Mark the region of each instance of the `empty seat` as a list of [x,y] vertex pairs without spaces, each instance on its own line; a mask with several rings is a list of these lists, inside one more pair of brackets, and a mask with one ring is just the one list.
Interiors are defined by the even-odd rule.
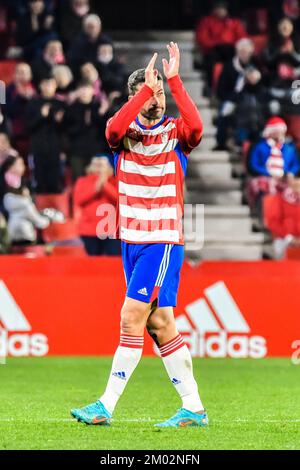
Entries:
[[73,219],[68,219],[63,223],[51,223],[47,228],[42,231],[43,238],[45,242],[49,243],[50,242],[59,241],[72,240],[78,238],[78,234],[77,230],[76,225]]

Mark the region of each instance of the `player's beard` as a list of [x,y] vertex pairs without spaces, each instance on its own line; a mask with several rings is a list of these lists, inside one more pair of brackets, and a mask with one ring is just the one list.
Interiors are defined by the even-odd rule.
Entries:
[[163,115],[165,110],[163,108],[159,107],[154,107],[156,108],[151,108],[148,110],[142,110],[141,113],[144,118],[150,121],[162,118]]

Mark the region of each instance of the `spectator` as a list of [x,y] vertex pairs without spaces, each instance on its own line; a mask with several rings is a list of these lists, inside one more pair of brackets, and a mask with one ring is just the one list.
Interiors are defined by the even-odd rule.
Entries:
[[242,146],[245,141],[257,141],[262,130],[267,117],[271,113],[272,109],[270,106],[270,95],[267,89],[262,82],[262,77],[260,71],[256,68],[249,66],[245,72],[245,84],[242,90],[236,95],[234,117],[236,133],[236,142],[238,146]]
[[236,45],[236,53],[234,57],[225,64],[218,82],[217,95],[221,102],[217,122],[217,145],[214,150],[228,150],[227,146],[228,132],[233,125],[233,114],[238,93],[242,91],[245,85],[245,76],[247,68],[251,66],[256,66],[256,62],[253,56],[254,52],[254,47],[253,42],[249,39],[245,38],[238,41]]
[[66,65],[60,64],[62,65],[55,65],[53,68],[53,77],[55,78],[57,86],[56,94],[56,98],[60,100],[68,103],[72,102],[74,93],[73,86],[73,75],[71,69]]
[[32,65],[33,74],[34,82],[37,85],[42,79],[47,77],[53,73],[53,69],[55,65],[61,64],[65,64],[65,58],[63,49],[61,41],[56,40],[50,40],[46,45],[42,56],[34,61]]
[[125,88],[128,75],[123,64],[114,58],[114,53],[113,46],[111,42],[105,42],[98,45],[97,52],[96,66],[101,78],[104,91],[109,95],[111,93],[117,91],[124,93]]
[[39,85],[40,91],[40,95],[30,102],[27,111],[27,118],[28,128],[30,136],[31,150],[33,157],[35,186],[36,192],[40,194],[55,193],[59,193],[63,190],[62,181],[62,166],[60,158],[61,148],[60,130],[62,121],[64,116],[64,104],[55,98],[56,88],[56,80],[50,77],[42,79]]
[[77,89],[78,96],[74,103],[68,107],[65,118],[65,125],[70,141],[70,145],[69,150],[72,173],[72,177],[74,181],[80,176],[84,175],[87,164],[93,156],[100,152],[107,150],[107,144],[104,136],[106,120],[105,114],[107,110],[107,106],[102,106],[93,100],[94,91],[93,87],[90,83],[82,82]]
[[11,128],[14,144],[20,153],[24,155],[28,153],[28,138],[25,117],[28,103],[35,94],[35,90],[32,84],[32,75],[30,66],[23,62],[16,66],[14,78],[13,82],[8,85],[7,90],[7,97],[6,112],[11,121]]
[[90,11],[90,7],[89,0],[67,0],[67,1],[59,3],[58,8],[58,22],[60,34],[64,47],[68,48],[79,34],[82,28],[82,22],[84,18]]
[[271,39],[265,54],[270,73],[270,84],[273,89],[272,92],[279,102],[283,107],[282,112],[293,112],[295,107],[291,102],[291,88],[293,81],[300,77],[300,39],[294,30],[293,22],[288,18],[284,18],[279,21],[275,36]]
[[[120,255],[120,241],[112,238],[106,238],[109,236],[113,237],[116,227],[115,207],[117,199],[117,184],[113,174],[113,170],[107,158],[103,157],[96,157],[91,160],[86,169],[86,176],[82,176],[77,181],[74,188],[74,205],[80,208],[81,214],[79,221],[79,233],[85,246],[87,253],[92,256],[99,255]],[[106,207],[102,208],[104,216],[97,216],[97,211],[101,205],[110,205],[111,211]],[[107,214],[109,218],[106,222]],[[103,229],[99,229],[103,224]],[[102,235],[103,239],[98,238]],[[102,220],[102,224],[98,223]]]
[[56,36],[53,29],[54,23],[54,18],[51,10],[47,9],[44,0],[28,0],[28,7],[26,11],[17,18],[17,42],[23,49],[23,57],[30,62],[44,46],[47,41]]
[[9,246],[9,242],[7,230],[7,225],[6,220],[3,214],[0,211],[0,254],[5,254],[8,252]]
[[2,110],[2,108],[0,105],[0,132],[3,133],[7,133],[7,135],[10,131],[8,123],[7,117]]
[[249,159],[249,168],[250,172],[253,177],[251,180],[248,188],[249,192],[248,197],[251,208],[255,208],[261,217],[261,205],[262,197],[266,194],[274,194],[282,188],[283,178],[285,176],[289,177],[297,174],[300,169],[299,159],[294,144],[286,141],[286,133],[287,129],[285,121],[279,117],[271,117],[266,124],[261,141],[256,144],[250,152]]
[[218,62],[225,62],[233,56],[235,43],[242,38],[247,37],[247,34],[241,21],[229,16],[227,1],[216,1],[213,5],[212,11],[210,15],[205,17],[200,20],[196,28],[196,39],[200,47],[204,57],[203,59],[204,67],[207,73],[209,88],[212,84],[212,76],[214,64]]
[[0,165],[4,164],[3,163],[9,155],[16,156],[18,155],[18,152],[14,149],[11,146],[10,141],[8,135],[4,133],[0,133]]
[[2,165],[0,171],[0,176],[1,198],[4,209],[8,215],[8,222],[7,226],[9,238],[11,242],[35,242],[37,238],[37,234],[36,229],[45,229],[49,224],[49,219],[41,215],[37,210],[31,198],[29,190],[24,184],[23,179],[25,171],[25,166],[22,157],[9,156]]
[[83,21],[83,29],[76,39],[73,43],[69,52],[69,60],[75,74],[75,75],[79,75],[79,68],[83,63],[90,62],[94,63],[97,57],[97,51],[99,43],[111,41],[108,37],[102,33],[102,24],[101,20],[98,16],[94,14],[90,14],[85,17]]
[[89,62],[87,62],[82,65],[80,69],[81,78],[83,82],[85,82],[89,83],[93,86],[94,92],[94,97],[99,103],[103,100],[107,100],[106,94],[104,92],[102,88],[102,81],[99,76],[99,74],[97,70],[93,64]]
[[300,173],[294,178],[289,178],[283,191],[275,195],[270,204],[268,210],[265,214],[265,221],[267,228],[271,231],[273,238],[273,243],[275,258],[279,259],[284,256],[286,248],[291,244],[299,246],[300,242]]

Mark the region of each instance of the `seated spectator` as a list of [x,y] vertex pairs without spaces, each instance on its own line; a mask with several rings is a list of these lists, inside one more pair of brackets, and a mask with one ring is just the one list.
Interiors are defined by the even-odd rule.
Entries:
[[57,99],[68,103],[72,102],[74,93],[73,84],[73,75],[71,69],[66,65],[62,64],[60,65],[55,65],[53,68],[53,77],[55,78],[57,86],[56,95]]
[[31,81],[32,79],[31,69],[29,65],[25,63],[18,63],[15,70],[14,80],[7,86],[7,95],[6,112],[11,122],[11,130],[13,137],[14,144],[20,153],[24,154],[24,155],[28,153],[28,138],[26,124],[25,120],[26,110],[28,103],[36,93]]
[[291,101],[292,84],[296,79],[300,77],[300,39],[294,30],[293,22],[288,18],[284,18],[279,21],[275,36],[271,39],[265,53],[265,57],[269,68],[270,75],[269,79],[273,94],[278,100],[282,107],[281,111],[290,113],[294,111],[294,106]]
[[50,40],[46,45],[44,49],[42,57],[38,58],[32,63],[32,67],[34,83],[38,85],[43,78],[49,77],[49,75],[53,74],[53,69],[55,65],[61,64],[65,64],[65,58],[63,49],[61,41],[56,40]]
[[[86,169],[86,175],[79,178],[76,183],[74,189],[74,202],[75,206],[79,207],[81,213],[79,221],[79,233],[85,246],[87,253],[92,256],[99,255],[120,255],[120,241],[112,238],[106,238],[109,236],[113,237],[116,229],[116,221],[115,208],[117,200],[117,184],[113,174],[113,170],[107,157],[96,157],[91,160]],[[98,212],[102,205],[111,205],[111,211],[106,207],[103,208],[103,216]]]
[[76,76],[80,75],[79,74],[79,69],[82,64],[88,62],[94,63],[97,57],[98,45],[103,42],[109,42],[110,40],[107,36],[102,33],[102,24],[101,20],[98,16],[94,14],[90,14],[85,17],[83,21],[83,30],[74,41],[70,49],[69,54],[69,60],[72,68]]
[[245,85],[245,77],[247,68],[251,66],[256,67],[256,62],[254,58],[254,47],[253,42],[249,39],[245,38],[240,40],[236,44],[236,53],[234,57],[225,64],[219,79],[217,89],[217,96],[221,103],[218,116],[217,125],[217,145],[215,150],[228,150],[227,145],[228,133],[229,129],[233,124],[232,118],[238,93],[242,91]]
[[257,68],[250,66],[245,70],[245,84],[242,90],[237,93],[235,103],[234,118],[236,133],[236,144],[241,147],[245,141],[257,141],[263,129],[264,124],[267,118],[271,114],[272,110],[269,104],[271,98],[267,88],[266,88],[262,82],[262,76],[260,72]]
[[128,75],[125,68],[123,64],[116,59],[115,60],[113,46],[111,42],[105,42],[98,45],[97,52],[96,67],[100,75],[103,89],[108,95],[113,92],[118,91],[124,93]]
[[31,243],[36,241],[37,237],[37,233],[36,229],[45,229],[49,224],[49,219],[38,212],[31,198],[29,190],[25,185],[23,179],[25,171],[25,165],[21,156],[9,156],[2,165],[0,169],[0,184],[2,205],[8,216],[8,224],[7,222],[8,235],[11,242],[27,242]]
[[17,44],[23,48],[23,57],[30,62],[43,48],[47,41],[56,36],[54,32],[54,18],[51,9],[46,7],[44,0],[29,0],[28,3],[27,10],[17,18]]
[[248,164],[250,172],[252,176],[248,189],[249,193],[248,198],[251,207],[256,209],[261,217],[261,205],[262,197],[266,194],[274,194],[282,188],[285,176],[296,175],[300,169],[300,164],[296,148],[293,143],[286,141],[286,136],[287,126],[283,119],[279,117],[272,117],[267,122],[263,134],[263,138],[254,146],[250,152]]
[[0,132],[0,165],[4,164],[3,163],[9,155],[16,156],[18,155],[18,152],[14,149],[11,146],[9,138],[7,134],[3,133]]
[[94,155],[107,150],[107,144],[104,135],[107,117],[105,115],[108,106],[103,107],[93,99],[94,93],[94,88],[90,83],[84,82],[78,86],[77,93],[77,99],[67,109],[64,123],[70,141],[69,150],[72,173],[72,177],[74,181],[80,176],[84,175],[87,164]]
[[84,18],[90,11],[90,7],[89,0],[68,0],[64,2],[59,2],[58,7],[58,27],[62,40],[64,47],[68,48],[79,34],[82,28],[82,22]]
[[214,64],[218,62],[225,62],[233,56],[235,43],[242,38],[247,37],[247,34],[241,21],[229,16],[227,1],[216,1],[213,5],[212,11],[210,15],[205,17],[200,20],[196,28],[196,40],[203,54],[204,67],[207,73],[209,87],[211,87]]
[[290,245],[300,245],[300,173],[295,177],[290,177],[287,181],[286,186],[283,191],[275,195],[265,215],[265,221],[267,228],[271,231],[273,238],[273,243],[275,258],[280,260],[284,256],[286,248]]
[[39,85],[40,91],[40,95],[33,99],[29,104],[27,110],[27,122],[30,138],[31,152],[33,156],[34,176],[35,191],[39,194],[59,193],[63,190],[62,179],[62,165],[60,157],[61,151],[61,142],[60,135],[61,125],[64,115],[64,104],[55,98],[56,88],[56,82],[54,78],[49,77],[41,80]]

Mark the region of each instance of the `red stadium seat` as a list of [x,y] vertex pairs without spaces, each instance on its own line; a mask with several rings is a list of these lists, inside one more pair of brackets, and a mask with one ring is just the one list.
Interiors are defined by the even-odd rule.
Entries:
[[288,133],[293,139],[297,148],[300,149],[300,115],[286,115],[285,118],[287,125],[288,129]]
[[276,193],[275,195],[265,195],[263,199],[263,211],[264,225],[268,230],[270,225],[269,223],[270,217],[273,212],[272,207],[274,203],[274,202],[277,198],[277,197]]
[[48,208],[53,208],[62,212],[66,218],[70,216],[69,193],[70,192],[65,191],[64,193],[58,194],[42,194],[36,195],[35,200],[36,205],[39,211]]
[[56,246],[53,248],[52,255],[55,256],[67,256],[82,257],[86,257],[87,255],[83,246],[82,245],[78,245],[76,246]]
[[300,247],[296,246],[288,246],[285,253],[285,258],[291,260],[300,260]]
[[57,241],[62,241],[76,239],[78,236],[78,234],[75,222],[71,218],[63,223],[51,223],[47,228],[42,231],[43,238],[46,243]]
[[13,79],[15,68],[18,62],[14,60],[6,60],[4,61],[0,61],[0,80],[4,81],[6,83],[4,84],[9,84]]

